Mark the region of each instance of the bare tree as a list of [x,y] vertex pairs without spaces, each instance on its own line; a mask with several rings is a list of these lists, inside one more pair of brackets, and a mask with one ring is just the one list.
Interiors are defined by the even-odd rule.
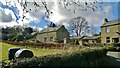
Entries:
[[[93,0],[89,2],[83,0],[82,3],[80,0],[76,1],[78,0],[58,0],[58,3],[62,5],[67,11],[73,11],[74,14],[76,11],[88,11],[86,10],[90,9],[94,11],[100,7],[101,9],[101,5],[100,4],[98,5],[100,6],[96,5],[98,2],[98,0],[94,0],[93,2]],[[23,13],[21,19],[22,17],[22,22],[26,16],[24,15],[27,13],[31,11],[32,10],[35,10],[33,11],[38,12],[38,10],[44,10],[40,8],[44,8],[45,12],[46,10],[44,18],[49,18],[49,16],[53,13],[48,7],[48,1],[50,0],[39,0],[41,1],[36,0],[32,0],[32,2],[28,2],[28,0],[14,0],[12,1],[17,1],[20,5],[22,8]],[[11,1],[4,0],[6,1],[6,5],[9,6],[10,6],[14,3]],[[32,7],[30,8],[31,7],[27,8],[29,4],[34,5],[34,9]],[[72,9],[70,9],[70,6],[74,6],[74,8]],[[101,3],[102,5],[102,2]],[[80,10],[77,10],[78,9]]]
[[[92,11],[94,11],[100,7],[101,8],[101,5],[97,6],[96,4],[99,2],[97,0],[94,0],[94,1],[89,1],[89,2],[86,0],[85,2],[84,0],[59,0],[59,4],[61,4],[66,9],[70,11],[73,11],[75,14],[77,7],[80,11],[87,11],[88,9],[91,9]],[[74,9],[71,9],[69,8],[70,6],[75,6],[75,8]],[[102,2],[100,4],[102,4]],[[100,1],[99,1],[100,2]],[[82,7],[82,8],[81,8]]]
[[77,36],[81,36],[86,35],[88,34],[90,30],[88,29],[90,28],[88,22],[87,20],[86,22],[86,19],[82,17],[75,17],[77,18],[73,18],[70,22],[70,26],[69,29],[74,32],[75,32]]
[[90,27],[90,33],[93,37],[96,33],[96,29],[92,24]]

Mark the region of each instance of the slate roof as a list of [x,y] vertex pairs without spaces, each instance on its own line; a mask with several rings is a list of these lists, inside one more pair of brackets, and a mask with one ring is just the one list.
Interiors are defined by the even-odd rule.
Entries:
[[120,24],[120,19],[116,19],[118,20],[112,20],[104,23],[101,27],[109,26],[113,25],[117,25]]
[[49,27],[44,29],[39,33],[46,33],[51,32],[55,32],[62,27],[64,27],[64,25],[59,25],[61,26],[53,27]]
[[101,36],[74,36],[70,37],[70,39],[74,39],[85,40],[92,40],[97,39]]
[[82,39],[84,40],[92,40],[97,39],[101,36],[87,36]]
[[70,39],[81,39],[86,36],[71,36]]

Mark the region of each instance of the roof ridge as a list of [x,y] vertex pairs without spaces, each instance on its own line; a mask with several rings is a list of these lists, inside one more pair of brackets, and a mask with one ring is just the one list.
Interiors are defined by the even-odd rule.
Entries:
[[53,31],[51,32],[56,31],[59,29],[63,26],[65,25],[59,25],[61,26],[53,27],[48,27],[43,29],[40,33],[49,32]]
[[114,19],[116,20],[111,20],[107,22],[104,23],[101,27],[103,26],[107,26],[116,25],[120,23],[120,19]]

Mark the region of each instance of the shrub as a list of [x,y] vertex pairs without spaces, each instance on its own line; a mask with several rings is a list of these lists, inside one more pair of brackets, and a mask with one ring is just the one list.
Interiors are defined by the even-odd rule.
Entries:
[[120,47],[120,43],[115,43],[114,46],[119,47]]
[[106,51],[103,49],[86,49],[84,50],[78,51],[68,52],[70,53],[66,52],[65,54],[61,54],[51,55],[40,57],[34,57],[30,59],[25,58],[23,59],[17,59],[16,62],[11,65],[10,66],[10,67],[17,68],[22,68],[20,67],[24,68],[33,67],[50,66],[91,66],[91,65],[95,66],[99,66],[100,63],[104,63],[99,60],[105,57],[106,57]]
[[106,46],[102,47],[108,51],[115,50],[115,47],[113,46],[108,45]]
[[120,51],[120,47],[117,46],[117,47],[113,45],[106,45],[108,46],[104,46],[103,48],[108,51]]

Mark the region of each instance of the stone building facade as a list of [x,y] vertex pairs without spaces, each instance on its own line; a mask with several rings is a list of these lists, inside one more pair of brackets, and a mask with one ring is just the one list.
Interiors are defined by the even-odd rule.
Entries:
[[59,42],[63,42],[64,40],[64,38],[69,38],[69,33],[66,28],[62,25],[55,27],[49,27],[44,29],[36,36],[37,40],[38,40],[42,42],[57,42],[55,41]]
[[120,32],[120,19],[116,20],[106,21],[105,22],[101,27],[101,43],[116,43],[120,42],[120,35],[116,32]]

